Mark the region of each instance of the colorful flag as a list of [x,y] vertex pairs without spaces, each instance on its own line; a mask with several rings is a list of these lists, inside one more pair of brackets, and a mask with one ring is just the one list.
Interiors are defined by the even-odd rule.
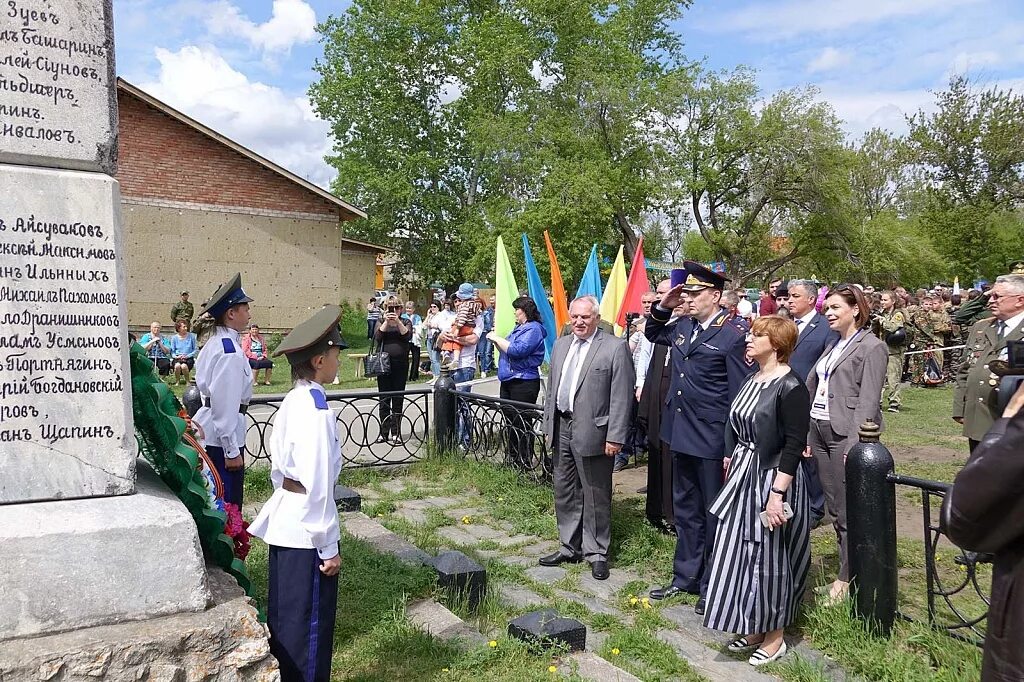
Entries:
[[[515,325],[515,318],[512,303],[518,296],[518,289],[502,238],[499,235],[497,239],[496,256],[495,296],[496,300],[494,319],[494,331],[498,335],[506,338]],[[497,358],[497,349],[495,349],[495,358]]]
[[551,278],[551,287],[552,305],[556,332],[560,332],[569,321],[568,308],[568,301],[555,252],[548,231],[544,230],[544,235],[549,259]]
[[616,322],[622,328],[626,328],[626,313],[633,313],[641,314],[643,312],[642,299],[643,294],[650,291],[650,285],[647,274],[642,248],[643,240],[641,236],[634,255],[622,303],[619,310]]
[[624,262],[623,247],[620,246],[613,264],[607,284],[601,302],[601,318],[613,323],[616,336],[621,336],[623,329],[617,322],[626,291],[627,279]]
[[532,255],[527,235],[523,233],[522,238],[529,294],[537,306],[541,321],[547,332],[545,339],[545,359],[549,358],[554,342],[557,337],[557,330],[554,313],[548,301],[546,292],[543,286]]
[[602,298],[602,290],[601,281],[598,263],[597,248],[596,243],[592,248],[583,276],[576,294],[576,298],[588,295],[593,296],[600,301]]

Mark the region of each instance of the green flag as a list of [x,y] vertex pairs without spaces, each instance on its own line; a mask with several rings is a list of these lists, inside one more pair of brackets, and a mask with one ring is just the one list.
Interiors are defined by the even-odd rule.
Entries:
[[[512,303],[518,296],[519,292],[502,238],[498,236],[497,240],[495,290],[495,296],[496,300],[494,322],[494,332],[501,337],[507,337],[515,325],[515,318]],[[495,362],[497,363],[498,353],[495,347]]]

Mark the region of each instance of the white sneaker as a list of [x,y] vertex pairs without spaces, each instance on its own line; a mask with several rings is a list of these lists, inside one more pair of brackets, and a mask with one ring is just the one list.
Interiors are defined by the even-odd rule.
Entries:
[[481,372],[481,378],[487,378],[487,372]]

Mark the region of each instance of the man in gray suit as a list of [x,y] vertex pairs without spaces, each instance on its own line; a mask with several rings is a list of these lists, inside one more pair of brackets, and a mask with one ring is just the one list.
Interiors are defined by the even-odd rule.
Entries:
[[626,342],[598,329],[600,319],[599,302],[592,295],[574,299],[569,309],[572,334],[557,339],[551,355],[549,390],[544,412],[544,431],[548,447],[553,453],[555,508],[561,546],[559,551],[540,559],[540,565],[551,566],[588,560],[594,578],[604,581],[609,575],[607,560],[610,541],[610,515],[614,458],[626,440],[630,424],[635,376],[631,356]]

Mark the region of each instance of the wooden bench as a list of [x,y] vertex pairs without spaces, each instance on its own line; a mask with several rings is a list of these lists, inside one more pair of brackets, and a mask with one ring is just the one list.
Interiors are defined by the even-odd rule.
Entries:
[[[364,378],[364,365],[363,360],[367,357],[368,353],[348,353],[347,357],[355,361],[355,378]],[[410,350],[409,357],[409,361],[412,362],[412,353]]]

